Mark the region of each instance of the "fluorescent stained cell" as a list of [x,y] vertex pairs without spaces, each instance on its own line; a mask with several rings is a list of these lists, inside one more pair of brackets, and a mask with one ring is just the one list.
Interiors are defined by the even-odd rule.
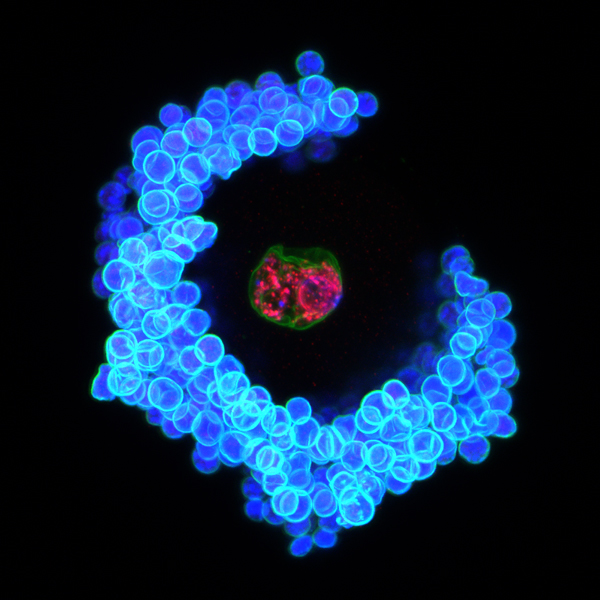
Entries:
[[307,329],[326,318],[337,306],[342,296],[342,284],[339,264],[332,253],[321,248],[299,249],[286,249],[281,245],[270,247],[250,277],[249,296],[252,307],[259,315],[276,324],[299,330]]

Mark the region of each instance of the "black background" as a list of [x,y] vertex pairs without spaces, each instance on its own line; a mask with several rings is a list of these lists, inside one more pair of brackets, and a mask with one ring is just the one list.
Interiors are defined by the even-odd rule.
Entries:
[[[566,250],[574,241],[568,215],[588,211],[569,190],[564,164],[570,145],[563,139],[580,126],[565,93],[576,82],[580,47],[574,34],[583,17],[559,13],[511,14],[498,10],[397,15],[378,10],[335,17],[318,10],[291,19],[280,13],[255,14],[172,6],[134,12],[104,9],[35,16],[37,55],[25,85],[35,84],[29,128],[49,140],[38,168],[54,182],[42,201],[58,224],[51,230],[51,261],[62,255],[61,287],[73,286],[72,301],[59,304],[55,377],[66,382],[61,388],[51,380],[35,413],[45,430],[32,444],[40,474],[23,475],[17,490],[24,513],[15,554],[18,581],[120,595],[133,589],[166,590],[167,598],[181,590],[213,597],[294,595],[324,589],[403,593],[491,593],[519,586],[533,592],[575,578],[569,550],[581,544],[579,526],[569,493],[569,460],[557,440],[567,427],[560,411],[566,390],[547,384],[560,370],[551,351],[554,340],[548,323],[558,308],[548,293],[554,277],[562,277],[570,268]],[[337,547],[294,560],[287,552],[288,537],[280,530],[244,517],[239,471],[225,468],[208,477],[192,469],[190,440],[168,440],[134,408],[92,400],[88,387],[103,357],[103,342],[113,329],[105,304],[91,294],[95,226],[101,214],[94,197],[116,168],[130,161],[129,138],[142,124],[158,124],[158,109],[169,101],[193,107],[205,88],[242,78],[252,84],[260,73],[272,69],[293,82],[295,57],[308,48],[323,54],[326,75],[336,84],[375,93],[381,106],[376,116],[362,120],[356,135],[339,142],[340,156],[326,165],[310,165],[301,175],[284,172],[276,160],[257,161],[219,184],[200,212],[219,226],[219,238],[197,267],[209,283],[203,300],[229,350],[243,362],[252,381],[265,385],[281,405],[292,395],[304,395],[321,407],[348,395],[357,399],[392,376],[421,337],[416,321],[427,300],[417,293],[446,247],[459,242],[471,250],[477,274],[511,297],[518,336],[514,351],[522,376],[514,391],[513,415],[519,428],[512,440],[493,439],[489,459],[476,467],[457,460],[397,499],[387,494],[370,525],[341,533]],[[261,321],[247,304],[247,276],[267,248],[275,243],[330,248],[339,259],[345,287],[345,298],[327,320],[304,333],[285,330]]]

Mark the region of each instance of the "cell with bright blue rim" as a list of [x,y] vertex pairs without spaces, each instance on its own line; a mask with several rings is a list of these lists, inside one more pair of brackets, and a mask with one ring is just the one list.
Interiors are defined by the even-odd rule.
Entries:
[[[222,466],[244,469],[244,513],[253,520],[280,527],[293,538],[288,551],[296,557],[337,545],[340,530],[369,524],[386,492],[399,497],[458,455],[471,465],[483,462],[491,451],[490,438],[509,438],[516,432],[511,391],[520,374],[512,352],[517,328],[506,318],[513,311],[510,298],[476,275],[474,262],[465,246],[452,246],[442,253],[438,288],[446,294],[436,313],[444,332],[445,348],[439,352],[416,351],[429,373],[414,387],[416,368],[410,365],[363,397],[356,411],[329,420],[316,412],[306,397],[291,397],[284,406],[276,405],[267,389],[252,382],[241,361],[227,353],[227,343],[211,331],[211,315],[199,307],[203,292],[197,283],[183,279],[186,265],[213,245],[219,228],[196,214],[219,180],[227,180],[251,158],[305,151],[308,159],[324,163],[337,155],[337,139],[354,134],[362,118],[377,114],[379,100],[371,93],[338,86],[323,75],[325,63],[319,53],[307,50],[296,58],[299,82],[287,85],[279,74],[267,70],[256,79],[254,88],[243,80],[207,90],[193,112],[172,102],[159,109],[159,125],[142,126],[131,138],[132,162],[99,190],[97,200],[104,214],[95,234],[99,244],[94,256],[99,266],[91,281],[95,295],[106,300],[117,329],[105,342],[106,359],[92,381],[91,394],[97,400],[119,400],[147,411],[147,420],[173,439],[186,436],[194,441],[193,464],[200,473],[212,474]],[[126,210],[129,195],[134,198],[133,208]]]

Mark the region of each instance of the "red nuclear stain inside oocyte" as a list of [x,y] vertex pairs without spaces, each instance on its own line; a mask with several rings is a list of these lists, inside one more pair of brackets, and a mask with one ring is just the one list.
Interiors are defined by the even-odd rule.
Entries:
[[342,296],[342,285],[339,265],[333,254],[321,248],[299,249],[286,249],[281,245],[270,247],[250,277],[249,294],[251,305],[259,315],[274,323],[296,329],[305,329],[319,322],[335,309]]

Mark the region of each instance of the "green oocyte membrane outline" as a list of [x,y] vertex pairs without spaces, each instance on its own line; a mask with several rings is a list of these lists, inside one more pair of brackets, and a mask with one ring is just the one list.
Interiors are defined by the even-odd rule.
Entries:
[[[328,316],[337,305],[342,295],[342,280],[338,261],[332,253],[322,248],[287,248],[279,244],[269,248],[251,274],[248,290],[250,305],[261,317],[275,324],[298,330],[305,330],[319,323]],[[325,306],[314,308],[310,303],[316,304],[321,300]],[[312,294],[314,298],[307,298],[307,294]]]

